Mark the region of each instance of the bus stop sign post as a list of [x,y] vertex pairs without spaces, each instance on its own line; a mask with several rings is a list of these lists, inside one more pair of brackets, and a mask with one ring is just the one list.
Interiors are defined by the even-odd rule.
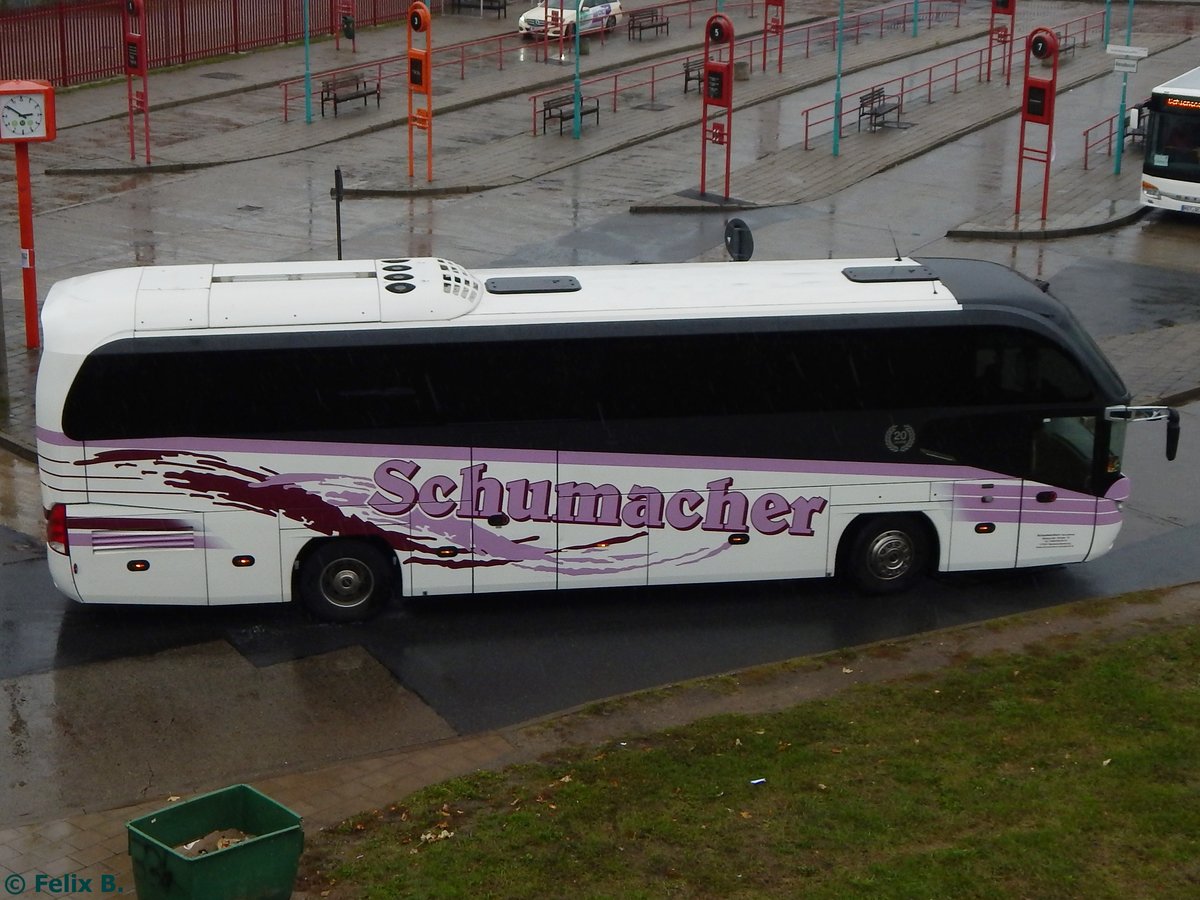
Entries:
[[[1017,0],[992,0],[989,30],[987,81],[991,80],[993,46],[999,45],[1003,72],[1006,79],[1006,86],[1011,85],[1012,54],[1015,35],[1015,20]],[[1006,25],[996,26],[997,17],[1007,17],[1008,21]]]
[[[143,119],[145,162],[148,166],[151,162],[148,93],[148,70],[146,36],[146,15],[144,0],[126,0],[122,9],[125,55],[124,62],[127,84],[128,125],[131,162],[136,158],[135,137],[135,114],[141,112]],[[140,76],[142,85],[141,90],[134,90],[133,83],[134,76]]]
[[[1123,71],[1122,76],[1122,82],[1121,95],[1117,121],[1117,127],[1124,128],[1127,106],[1128,71]],[[1125,43],[1127,47],[1131,43],[1134,7],[1134,0],[1129,0],[1129,6],[1127,15]],[[1121,139],[1117,142],[1114,166],[1114,174],[1120,176],[1124,142],[1124,134],[1122,133]]]
[[[409,65],[408,94],[408,174],[411,179],[414,175],[414,128],[424,129],[426,136],[427,182],[433,182],[432,110],[432,84],[431,17],[428,7],[418,0],[411,5],[409,12],[407,38],[407,53]],[[413,47],[413,34],[424,34],[424,48]],[[425,107],[414,109],[414,94],[424,95]]]
[[[700,187],[701,196],[706,195],[707,144],[711,142],[725,148],[724,199],[728,200],[730,178],[733,75],[734,29],[729,17],[719,13],[711,16],[706,24],[703,79],[701,90],[703,104]],[[709,126],[709,107],[715,107],[726,110],[723,121],[715,121]],[[718,53],[725,57],[719,59]]]
[[[1047,214],[1051,159],[1053,146],[1053,128],[1059,49],[1058,37],[1053,30],[1040,26],[1029,34],[1026,44],[1024,85],[1022,95],[1020,138],[1020,151],[1016,184],[1015,215],[1019,221],[1021,209],[1022,175],[1024,162],[1028,160],[1043,163],[1043,182],[1041,219],[1045,221]],[[1046,126],[1044,147],[1031,147],[1026,140],[1027,126],[1032,125]],[[1031,74],[1031,65],[1034,60],[1050,61],[1051,73],[1049,78]]]
[[762,9],[762,71],[767,72],[767,43],[773,35],[779,35],[779,58],[775,65],[780,74],[784,73],[784,0],[767,0]]

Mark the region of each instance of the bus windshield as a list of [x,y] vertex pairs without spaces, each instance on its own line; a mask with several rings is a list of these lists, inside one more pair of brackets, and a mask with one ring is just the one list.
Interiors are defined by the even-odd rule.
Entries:
[[1200,213],[1200,67],[1155,87],[1146,106],[1149,118],[1146,130],[1145,154],[1141,186],[1141,201],[1145,206],[1190,213]]
[[1167,170],[1174,179],[1200,183],[1200,112],[1178,113],[1163,111],[1154,116],[1152,128],[1147,137],[1146,171]]

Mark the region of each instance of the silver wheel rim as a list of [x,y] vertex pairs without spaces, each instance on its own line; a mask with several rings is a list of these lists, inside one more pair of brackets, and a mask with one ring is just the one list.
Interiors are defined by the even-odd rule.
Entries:
[[375,587],[375,580],[371,569],[360,560],[353,558],[342,558],[334,561],[325,566],[321,574],[320,585],[322,595],[326,601],[340,608],[352,608],[361,605],[370,598]]
[[881,581],[890,581],[903,577],[912,569],[914,563],[915,549],[911,537],[903,530],[890,530],[881,533],[874,538],[868,547],[866,561],[867,567],[871,576]]

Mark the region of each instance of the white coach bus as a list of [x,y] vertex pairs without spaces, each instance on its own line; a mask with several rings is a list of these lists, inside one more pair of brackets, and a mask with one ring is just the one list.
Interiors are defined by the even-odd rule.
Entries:
[[1179,433],[1174,410],[1133,406],[1118,375],[1068,311],[1033,282],[998,264],[956,259],[746,262],[469,271],[440,258],[130,268],[73,278],[56,284],[43,306],[44,348],[36,394],[38,446],[52,575],[59,590],[82,603],[217,604],[299,601],[331,621],[362,618],[393,596],[782,579],[840,574],[862,591],[903,589],[924,573],[1075,563],[1105,554],[1118,534],[1127,485],[1120,468],[1125,425],[1131,419],[1171,418],[1168,456]]

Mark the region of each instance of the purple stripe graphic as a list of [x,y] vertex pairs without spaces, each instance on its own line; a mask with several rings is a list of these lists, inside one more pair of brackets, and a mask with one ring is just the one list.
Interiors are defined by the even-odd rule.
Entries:
[[[89,452],[105,455],[129,451],[147,454],[233,455],[238,453],[379,459],[406,458],[543,464],[557,461],[559,465],[608,466],[631,468],[701,469],[752,471],[907,478],[923,480],[1002,479],[1008,476],[968,466],[901,463],[867,463],[815,460],[638,454],[483,448],[447,447],[418,445],[333,443],[302,441],[265,441],[195,438],[173,438],[164,440],[98,441],[88,446]],[[50,444],[79,447],[85,446],[46,429],[38,429],[38,439]]]

